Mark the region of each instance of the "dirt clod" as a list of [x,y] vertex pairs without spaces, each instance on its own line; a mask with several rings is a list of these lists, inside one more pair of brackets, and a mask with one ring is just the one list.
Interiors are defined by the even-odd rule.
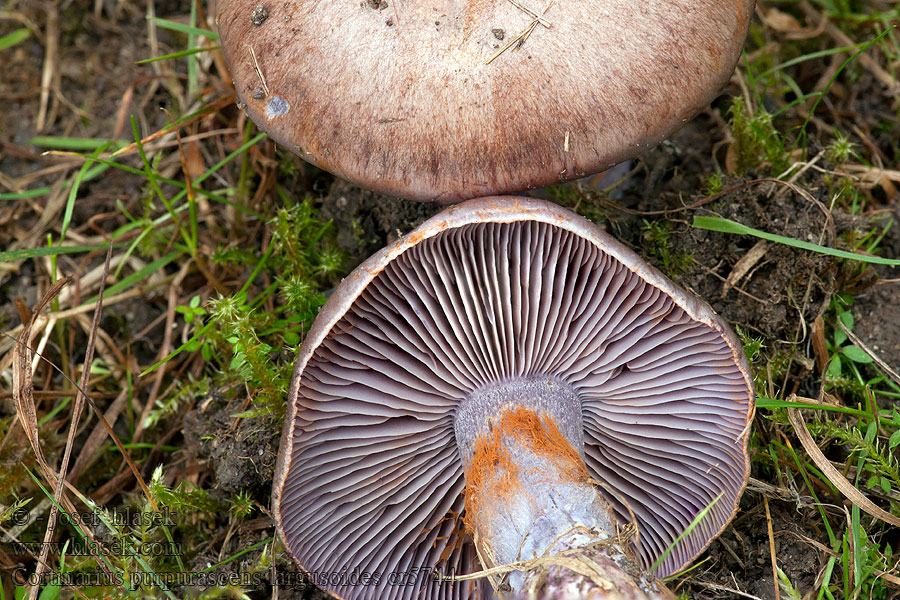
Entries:
[[212,494],[226,500],[242,490],[252,492],[261,499],[265,498],[270,490],[278,448],[278,439],[271,433],[278,428],[275,417],[241,418],[232,416],[242,411],[242,400],[227,400],[214,395],[198,403],[198,407],[184,417],[184,435],[189,451],[210,461],[215,481]]
[[265,22],[268,17],[268,10],[264,4],[259,4],[255,6],[251,12],[250,21],[253,25],[260,26]]

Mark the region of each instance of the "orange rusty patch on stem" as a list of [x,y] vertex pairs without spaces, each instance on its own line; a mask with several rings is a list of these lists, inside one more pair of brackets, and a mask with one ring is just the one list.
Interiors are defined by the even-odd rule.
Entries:
[[514,497],[531,497],[520,477],[519,465],[514,462],[507,445],[513,443],[527,448],[537,456],[548,459],[556,467],[547,476],[562,481],[586,482],[591,478],[580,456],[560,431],[553,418],[521,407],[504,410],[491,424],[491,430],[477,438],[474,446],[472,459],[466,472],[466,509],[464,519],[467,530],[474,532],[480,529],[480,519],[486,517],[493,507],[503,506]]

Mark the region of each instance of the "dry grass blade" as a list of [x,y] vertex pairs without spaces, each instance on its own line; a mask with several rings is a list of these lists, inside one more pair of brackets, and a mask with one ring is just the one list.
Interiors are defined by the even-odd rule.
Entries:
[[725,294],[741,280],[766,254],[768,247],[768,242],[764,240],[759,240],[749,251],[736,262],[723,285],[723,295]]
[[729,593],[742,598],[747,598],[751,600],[763,600],[758,596],[752,595],[742,591],[717,584],[700,580],[692,580],[691,583],[711,590]]
[[811,341],[814,355],[817,367],[820,373],[824,373],[831,359],[825,335],[824,320],[820,314],[815,319],[811,328]]
[[[234,95],[229,95],[215,101],[192,114],[189,118],[185,118],[177,123],[177,127],[183,127],[195,122],[211,114],[214,114],[224,108],[234,103]],[[168,125],[158,130],[153,133],[146,136],[140,141],[140,145],[146,145],[162,137],[173,133],[172,126]],[[110,157],[118,157],[129,154],[137,150],[139,144],[136,141],[108,155]],[[106,154],[100,156],[106,158]]]
[[267,83],[259,65],[255,52],[252,46],[248,45],[248,49],[254,64],[254,68],[260,80],[263,89],[266,96],[270,96],[270,92]]
[[772,571],[775,600],[780,600],[780,588],[778,580],[777,563],[774,536],[772,520],[767,496],[763,495],[763,503],[766,517],[770,556]]
[[34,394],[30,356],[31,333],[37,317],[50,302],[64,287],[70,283],[71,278],[66,278],[58,281],[48,290],[32,313],[30,321],[23,328],[17,339],[13,361],[13,397],[19,419],[33,449],[40,469],[45,476],[54,472],[46,460],[39,442],[38,423],[34,400]]
[[531,17],[539,23],[546,28],[551,28],[552,24],[543,18],[542,14],[546,12],[546,7],[543,12],[540,14],[533,10],[525,6],[516,0],[509,0],[512,4]]
[[[86,399],[86,389],[88,388],[95,347],[96,334],[99,326],[106,280],[108,275],[113,245],[111,241],[108,246],[98,295],[85,352],[81,382],[76,392],[70,418],[67,439],[54,488],[54,502],[51,507],[40,556],[35,574],[38,581],[45,570],[57,521],[59,503],[61,502],[72,449]],[[36,600],[39,590],[39,586],[33,586],[30,591],[30,600]]]
[[41,79],[40,106],[35,128],[39,132],[43,131],[46,126],[51,88],[53,79],[58,69],[59,28],[58,24],[59,16],[58,2],[48,3],[47,12],[46,53]]
[[[13,398],[19,419],[34,452],[39,469],[46,481],[60,481],[60,486],[64,484],[61,478],[57,480],[57,473],[47,462],[40,444],[39,428],[35,405],[31,361],[31,341],[34,324],[40,314],[47,306],[72,279],[65,278],[56,282],[41,299],[19,336],[13,354]],[[73,523],[77,524],[93,540],[92,531],[85,527],[80,515],[67,497],[60,497],[59,502]],[[42,548],[41,556],[38,561],[35,580],[40,581],[40,574],[44,573],[49,566],[46,559],[50,544],[45,543]],[[108,575],[112,574],[105,562],[98,559],[98,564]],[[30,598],[36,598],[40,586],[31,586]],[[99,558],[96,544],[90,544],[90,551]],[[55,516],[56,504],[53,508]]]
[[[113,304],[123,302],[144,295],[153,290],[164,285],[169,284],[172,280],[174,276],[167,276],[156,281],[151,281],[144,285],[138,286],[109,298],[105,303],[107,307]],[[73,308],[50,313],[46,316],[39,316],[32,326],[39,325],[41,329],[51,320],[61,320],[77,316],[90,311],[90,305],[85,304]],[[5,332],[4,336],[10,336],[20,333],[25,326],[21,325]],[[6,352],[5,337],[0,343],[0,353]]]
[[488,65],[514,45],[518,44],[517,49],[527,39],[538,24],[542,24],[546,28],[552,27],[552,24],[543,19],[542,15],[546,13],[552,5],[553,0],[549,1],[542,10],[540,14],[530,10],[518,3],[510,0],[516,7],[532,17],[532,22],[516,35],[511,38],[510,41],[503,46],[483,63]]
[[[896,527],[900,527],[900,519],[877,506],[849,482],[831,463],[820,450],[807,429],[799,409],[789,408],[787,410],[789,419],[804,449],[815,464],[827,478],[843,495],[868,514],[876,518],[884,521]],[[794,400],[793,395],[790,400]]]
[[[896,91],[900,86],[900,82],[885,69],[879,65],[877,61],[871,57],[865,54],[861,54],[858,58],[861,65],[865,68],[890,92]],[[832,23],[827,21],[827,17],[819,12],[808,2],[804,0],[799,5],[806,15],[812,19],[818,19],[824,22],[824,30],[839,44],[843,46],[851,46],[855,42]]]
[[[637,530],[635,524],[629,523],[624,525],[617,534],[596,541],[581,547],[572,548],[553,553],[548,553],[538,557],[490,567],[474,573],[462,575],[443,576],[437,575],[439,579],[451,581],[467,581],[488,578],[494,575],[510,573],[514,571],[526,571],[549,565],[562,565],[562,560],[567,557],[577,557],[592,548],[601,547],[623,547],[632,539]],[[495,561],[490,560],[486,562],[482,559],[482,564],[494,565]],[[476,551],[480,545],[476,544]]]
[[[0,524],[0,531],[4,536],[4,542],[10,541],[18,545],[18,547],[25,548],[29,555],[37,561],[37,557],[28,549],[29,545],[25,543],[20,539],[19,535],[28,526],[18,526],[9,531]],[[71,590],[73,594],[86,600],[88,598],[78,587],[74,586],[66,585],[67,589]],[[51,571],[61,580],[65,577],[51,567]],[[46,503],[49,505],[50,501],[45,499]]]
[[[73,483],[77,482],[79,477],[101,446],[108,432],[103,427],[103,423],[97,423],[89,436],[70,471],[69,478]],[[128,398],[127,389],[123,389],[117,396],[107,410],[104,416],[110,424],[114,423],[125,406],[125,402]]]
[[[85,392],[90,372],[95,336],[99,326],[100,310],[103,300],[103,286],[108,272],[111,249],[110,244],[90,334],[80,386],[76,384],[77,393],[64,458],[58,473],[48,464],[41,448],[37,416],[35,408],[32,372],[30,361],[32,352],[30,343],[35,324],[48,304],[70,282],[71,278],[62,279],[49,289],[32,313],[30,321],[24,326],[18,338],[13,359],[14,400],[21,423],[36,456],[39,468],[44,478],[49,481],[55,481],[54,500],[42,550],[36,569],[36,580],[49,568],[47,558],[55,525],[58,506],[62,506],[67,515],[93,540],[92,531],[84,526],[83,521],[69,498],[61,494],[64,486],[77,493],[65,479],[65,475],[79,418],[86,401],[91,407],[101,424],[118,448],[144,492],[154,510],[159,510],[140,472],[102,412]],[[98,560],[98,564],[107,574],[112,574],[104,560]],[[31,589],[30,598],[35,598],[40,588],[36,586]],[[96,545],[91,545],[92,553],[96,552]]]
[[[56,528],[56,520],[59,504],[62,499],[64,484],[72,455],[72,447],[75,443],[75,437],[84,407],[85,399],[91,372],[91,365],[94,360],[94,346],[103,306],[103,294],[106,284],[106,279],[109,274],[109,263],[112,258],[112,241],[106,249],[106,259],[103,264],[103,276],[100,280],[100,290],[97,296],[97,302],[94,308],[94,318],[91,324],[90,333],[84,355],[84,364],[81,371],[81,383],[75,394],[75,401],[72,407],[72,415],[69,420],[69,430],[65,448],[53,492],[53,504],[50,508],[50,516],[47,522],[47,528],[44,532],[44,542],[41,548],[41,554],[35,574],[39,580],[41,575],[46,567],[54,532]],[[30,596],[31,600],[36,600],[39,589],[37,585],[31,588]]]

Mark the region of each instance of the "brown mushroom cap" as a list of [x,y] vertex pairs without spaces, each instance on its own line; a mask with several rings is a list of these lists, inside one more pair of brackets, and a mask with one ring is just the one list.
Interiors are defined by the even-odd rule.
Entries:
[[457,518],[464,508],[464,464],[472,458],[466,441],[474,439],[485,414],[494,414],[514,399],[550,415],[583,458],[592,476],[607,485],[603,492],[621,523],[635,518],[641,535],[635,551],[648,569],[706,506],[721,494],[704,521],[675,545],[655,573],[662,577],[685,567],[731,520],[748,475],[747,440],[754,403],[750,372],[739,341],[716,314],[586,219],[550,203],[528,198],[485,198],[452,206],[362,264],[338,286],[320,313],[299,351],[272,492],[277,529],[287,548],[302,567],[317,574],[359,571],[383,575],[378,585],[356,586],[338,577],[328,588],[351,598],[464,598],[474,590],[470,583],[438,584],[423,576],[408,587],[388,583],[388,574],[435,567],[462,572],[476,571],[471,544],[460,538]]
[[442,202],[525,190],[570,180],[606,169],[655,145],[707,105],[729,79],[741,50],[754,0],[579,0],[515,0],[521,6],[542,17],[524,41],[490,59],[532,25],[535,18],[509,0],[218,0],[218,25],[237,92],[251,119],[272,138],[314,164],[358,184],[386,194]]

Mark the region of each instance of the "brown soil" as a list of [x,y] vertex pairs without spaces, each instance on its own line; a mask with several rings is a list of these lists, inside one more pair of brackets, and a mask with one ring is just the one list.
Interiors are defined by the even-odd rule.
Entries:
[[[865,344],[881,357],[896,372],[900,373],[900,275],[897,270],[879,266],[875,270],[881,279],[875,285],[860,292],[855,298],[853,312],[856,323],[855,332]],[[900,258],[900,227],[892,226],[885,237],[883,245],[885,257]],[[896,198],[882,218],[893,218],[895,224],[900,222],[900,198]]]

